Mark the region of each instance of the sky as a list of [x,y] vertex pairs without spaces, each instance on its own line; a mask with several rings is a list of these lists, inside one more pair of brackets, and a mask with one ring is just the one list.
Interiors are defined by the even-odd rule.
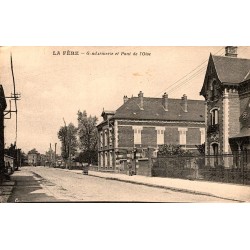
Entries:
[[[21,94],[21,99],[18,103],[18,123],[17,146],[27,153],[30,149],[35,148],[41,153],[46,152],[49,148],[50,143],[60,145],[57,135],[59,128],[64,125],[63,119],[68,123],[73,122],[77,127],[77,110],[86,110],[88,115],[97,116],[100,123],[102,119],[100,116],[103,109],[108,110],[115,110],[123,104],[123,96],[137,96],[141,90],[145,97],[161,97],[166,91],[170,98],[181,98],[185,93],[189,99],[204,99],[199,95],[203,82],[208,58],[210,53],[224,56],[224,47],[220,46],[208,47],[204,46],[186,47],[85,47],[30,47],[0,47],[0,82],[3,86],[5,95],[9,97],[13,89],[10,61],[10,53],[12,53],[14,73],[16,85],[16,91]],[[5,142],[7,146],[15,141],[15,115],[9,120],[5,120]],[[250,58],[250,47],[238,47],[238,57],[245,58]],[[67,55],[67,51],[78,52],[78,55]],[[109,55],[96,55],[96,53],[109,53]]]

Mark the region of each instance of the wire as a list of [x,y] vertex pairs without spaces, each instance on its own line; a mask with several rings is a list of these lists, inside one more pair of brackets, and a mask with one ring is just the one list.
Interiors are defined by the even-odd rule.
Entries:
[[[155,97],[159,95],[163,92],[165,92],[179,82],[183,80],[189,75],[193,72],[195,71],[201,66],[205,63],[208,62],[208,59],[205,60],[200,64],[188,73],[178,80],[166,88],[166,89],[162,91],[158,94],[153,97]],[[219,53],[223,48],[224,50],[224,47],[223,47],[219,49],[215,54]],[[193,73],[195,74],[198,72]]]
[[[179,87],[184,85],[186,83],[195,78],[203,72],[200,72],[200,73],[191,78],[190,78],[186,80],[184,81],[186,82],[184,82],[177,86],[179,86]],[[174,89],[176,90],[170,90],[170,92],[168,93],[174,92],[178,89]],[[222,57],[218,59],[217,62],[221,60],[223,60],[221,59],[225,57]],[[247,49],[245,47],[241,52],[241,53]],[[221,56],[225,53],[222,53],[218,56]],[[186,87],[190,84],[189,82]],[[203,69],[207,67],[206,65]]]
[[[190,82],[190,83],[186,85],[186,87],[192,82],[189,81],[195,78],[201,74],[202,72],[203,74],[203,70],[206,69],[207,66],[206,66],[202,68],[191,76],[191,77],[185,80],[176,86],[167,93],[172,93],[176,91],[177,89],[178,91],[178,88],[182,86],[186,83]],[[221,53],[223,54],[218,55],[216,56],[221,56],[225,53]],[[221,58],[216,61],[220,61],[223,57],[221,57]],[[241,51],[242,53],[246,48]]]

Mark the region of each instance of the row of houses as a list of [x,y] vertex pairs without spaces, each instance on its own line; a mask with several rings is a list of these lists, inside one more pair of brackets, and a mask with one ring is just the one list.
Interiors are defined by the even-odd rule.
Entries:
[[62,162],[62,157],[55,153],[55,151],[53,151],[51,147],[50,147],[48,151],[43,154],[40,153],[35,149],[30,150],[27,155],[27,164],[30,166],[56,166]]
[[123,104],[115,111],[102,110],[103,121],[97,125],[98,133],[98,164],[100,169],[107,169],[115,171],[119,171],[122,159],[126,160],[134,154],[139,152],[140,157],[143,157],[143,153],[150,147],[157,154],[158,146],[165,144],[172,144],[181,145],[183,148],[194,151],[198,149],[196,147],[205,143],[205,149],[206,155],[230,154],[235,151],[250,150],[250,60],[237,58],[237,47],[231,46],[225,47],[225,56],[216,56],[210,54],[204,81],[201,85],[200,95],[206,100],[190,100],[185,94],[179,99],[169,98],[167,93],[163,94],[162,98],[145,97],[141,90],[138,96],[129,98],[125,95],[123,99]]

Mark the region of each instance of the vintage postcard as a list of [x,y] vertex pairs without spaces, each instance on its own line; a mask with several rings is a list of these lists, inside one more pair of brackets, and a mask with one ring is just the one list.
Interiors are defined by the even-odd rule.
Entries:
[[0,47],[0,202],[176,202],[214,202],[218,203],[231,202],[250,202],[250,47],[238,46],[189,46],[172,47],[168,46],[136,47],[129,46],[95,47],[73,47],[28,46],[24,47]]

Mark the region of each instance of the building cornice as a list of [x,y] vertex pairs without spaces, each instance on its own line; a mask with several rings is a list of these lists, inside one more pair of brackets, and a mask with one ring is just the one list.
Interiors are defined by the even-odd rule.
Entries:
[[157,124],[161,123],[168,124],[177,124],[175,123],[182,124],[205,124],[205,120],[204,122],[202,121],[171,121],[155,120],[137,120],[121,119],[117,119],[118,122],[122,122],[137,123],[153,123]]

